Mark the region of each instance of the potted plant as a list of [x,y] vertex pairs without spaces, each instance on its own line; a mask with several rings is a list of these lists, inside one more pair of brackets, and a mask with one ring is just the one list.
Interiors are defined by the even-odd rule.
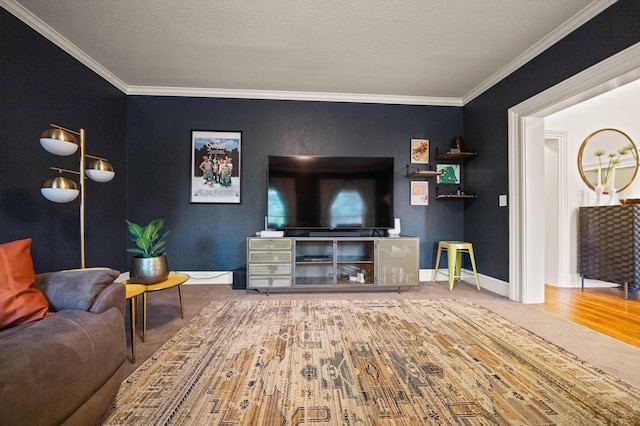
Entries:
[[157,218],[152,220],[147,226],[141,226],[126,219],[128,227],[130,240],[136,244],[136,248],[130,248],[126,250],[137,255],[132,258],[130,272],[130,282],[142,284],[152,284],[165,280],[169,274],[169,269],[164,249],[166,236],[169,234],[169,230],[160,235],[160,230],[164,225],[165,219]]

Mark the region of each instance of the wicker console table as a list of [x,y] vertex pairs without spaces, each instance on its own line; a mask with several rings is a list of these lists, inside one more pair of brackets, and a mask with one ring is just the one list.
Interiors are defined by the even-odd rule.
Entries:
[[579,271],[582,278],[582,285],[584,289],[584,278],[593,279],[622,284],[624,288],[626,298],[628,294],[628,287],[637,287],[640,282],[640,205],[617,205],[609,206],[579,207]]

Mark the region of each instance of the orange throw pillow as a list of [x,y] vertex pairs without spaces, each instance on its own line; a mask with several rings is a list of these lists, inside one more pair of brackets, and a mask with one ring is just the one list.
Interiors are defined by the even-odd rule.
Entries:
[[32,239],[25,239],[6,243],[0,245],[0,329],[6,328],[41,319],[47,316],[49,306],[46,298],[38,289],[31,287],[35,281],[35,274],[30,252]]

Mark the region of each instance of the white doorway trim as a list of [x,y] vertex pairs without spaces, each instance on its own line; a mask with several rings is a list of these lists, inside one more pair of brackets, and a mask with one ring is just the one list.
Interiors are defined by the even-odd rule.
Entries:
[[544,273],[540,273],[539,261],[543,258],[544,242],[540,221],[541,211],[544,207],[543,188],[536,176],[544,166],[542,153],[544,148],[544,117],[630,82],[640,79],[640,42],[578,74],[509,109],[508,113],[509,189],[509,298],[522,303],[544,303]]
[[557,285],[560,287],[568,287],[570,282],[570,275],[569,271],[570,265],[570,243],[569,239],[570,233],[570,226],[568,200],[567,168],[569,165],[567,139],[567,131],[561,131],[545,130],[544,135],[545,143],[556,141],[558,148],[558,158],[556,163],[552,165],[545,164],[545,168],[551,166],[556,167],[555,174],[557,177],[556,195],[557,199],[557,218],[556,216],[558,234],[557,239],[558,273],[558,281]]

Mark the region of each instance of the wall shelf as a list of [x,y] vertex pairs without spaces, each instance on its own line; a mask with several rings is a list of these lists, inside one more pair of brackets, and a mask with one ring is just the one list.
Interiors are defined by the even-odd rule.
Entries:
[[406,177],[411,178],[433,178],[443,173],[431,170],[422,170],[417,167],[413,166],[407,165]]
[[436,156],[437,161],[460,161],[474,158],[478,154],[473,152],[449,152]]
[[[437,185],[436,190],[435,199],[440,200],[457,200],[476,199],[477,195],[474,193],[465,193],[462,186],[458,186],[457,191],[453,192],[447,190]],[[467,160],[475,158],[478,154],[475,152],[461,152],[453,149],[443,154],[438,154],[437,149],[436,150],[436,160],[439,162],[463,162]],[[439,182],[439,185],[452,186],[454,184]],[[460,179],[459,185],[462,183],[462,179]],[[461,164],[460,169],[464,168]]]
[[436,199],[444,200],[451,199],[473,199],[477,198],[477,195],[473,194],[441,194],[443,195],[438,195],[437,194]]
[[449,192],[439,187],[436,187],[436,194],[435,198],[439,200],[445,200],[468,199],[474,199],[478,196],[474,193],[466,193],[460,189],[456,192]]

